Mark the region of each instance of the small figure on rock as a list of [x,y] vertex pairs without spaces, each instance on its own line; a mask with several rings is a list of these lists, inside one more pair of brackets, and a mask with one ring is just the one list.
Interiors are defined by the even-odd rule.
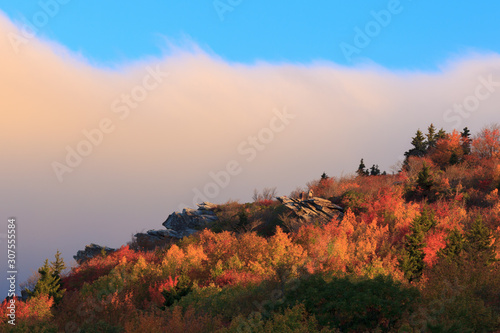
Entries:
[[312,199],[313,197],[313,189],[310,189],[309,193],[308,194],[308,199]]

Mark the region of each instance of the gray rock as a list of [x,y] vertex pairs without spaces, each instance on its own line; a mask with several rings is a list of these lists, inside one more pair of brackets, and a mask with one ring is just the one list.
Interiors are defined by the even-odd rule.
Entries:
[[79,250],[75,256],[73,256],[77,263],[81,265],[82,264],[86,261],[104,252],[107,254],[111,253],[116,251],[116,249],[105,247],[93,243],[89,245],[86,245],[84,250]]
[[294,212],[295,215],[299,218],[306,221],[314,217],[321,217],[329,219],[337,218],[335,219],[342,220],[344,211],[343,208],[333,203],[329,200],[317,197],[313,197],[305,200],[290,198],[285,196],[276,198],[285,206]]
[[153,248],[166,243],[170,239],[181,239],[207,227],[211,223],[218,221],[218,219],[214,212],[218,205],[206,202],[199,204],[197,210],[186,208],[181,212],[173,212],[162,225],[167,229],[161,230],[150,230],[145,233],[139,233],[135,235],[138,243],[144,248]]

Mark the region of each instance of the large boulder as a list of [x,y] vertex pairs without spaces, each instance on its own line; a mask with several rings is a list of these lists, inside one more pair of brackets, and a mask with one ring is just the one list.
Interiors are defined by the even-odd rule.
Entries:
[[296,217],[302,220],[307,221],[315,217],[322,217],[330,220],[335,218],[340,221],[343,217],[343,208],[333,203],[329,200],[317,197],[313,197],[305,200],[302,200],[283,196],[277,198],[283,205],[292,210]]
[[104,247],[93,243],[89,245],[86,245],[84,250],[79,250],[75,256],[73,256],[73,257],[77,263],[81,265],[82,264],[86,261],[98,255],[103,253],[108,254],[116,251],[116,249],[111,248],[104,246]]

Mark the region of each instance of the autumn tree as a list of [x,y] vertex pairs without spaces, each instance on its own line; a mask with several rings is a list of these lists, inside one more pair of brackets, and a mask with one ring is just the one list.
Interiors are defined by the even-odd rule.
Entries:
[[481,132],[475,137],[472,143],[472,152],[480,158],[485,158],[500,157],[500,126],[496,124],[488,127],[483,128]]
[[455,130],[451,134],[447,134],[445,138],[438,139],[435,145],[435,149],[433,151],[430,155],[431,160],[443,169],[448,166],[456,164],[462,161],[464,153],[462,135]]
[[252,198],[255,202],[264,201],[268,200],[268,201],[272,200],[276,197],[277,191],[276,187],[272,188],[267,187],[263,189],[261,193],[256,189],[254,189],[254,193]]

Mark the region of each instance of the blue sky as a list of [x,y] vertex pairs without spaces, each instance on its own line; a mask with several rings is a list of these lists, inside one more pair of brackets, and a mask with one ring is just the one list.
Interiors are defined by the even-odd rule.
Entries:
[[[117,1],[77,0],[8,1],[1,0],[0,8],[13,21],[22,23],[26,20],[40,27],[37,36],[55,41],[82,55],[95,65],[113,67],[153,56],[159,57],[166,53],[167,41],[181,46],[194,42],[202,48],[231,62],[250,63],[261,61],[276,63],[307,63],[324,60],[343,65],[351,66],[365,62],[373,62],[391,69],[416,70],[433,70],[449,59],[472,53],[500,52],[500,40],[497,35],[500,30],[500,1],[486,1],[479,4],[469,1],[418,1],[414,0],[352,1],[329,0],[313,1],[291,0],[284,2],[257,0],[209,0],[193,2],[174,0]],[[398,11],[392,14],[385,27],[380,25],[368,43],[348,60],[340,46],[345,43],[355,46],[356,27],[363,31],[375,21],[372,11],[377,13],[397,5]],[[44,22],[42,3],[54,15]]]

